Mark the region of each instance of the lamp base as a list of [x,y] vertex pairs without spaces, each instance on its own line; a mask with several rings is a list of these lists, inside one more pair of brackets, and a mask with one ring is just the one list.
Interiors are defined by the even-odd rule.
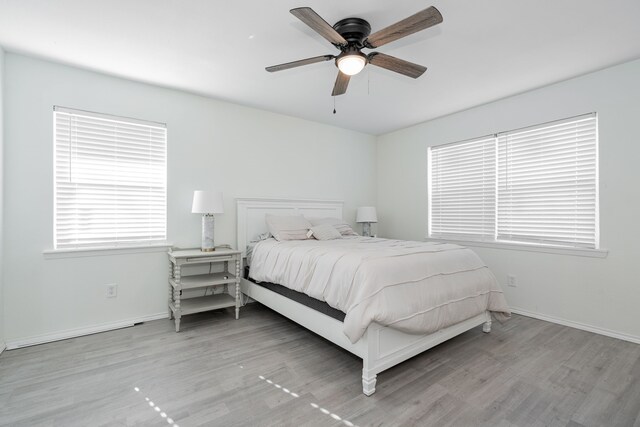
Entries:
[[364,222],[363,225],[363,236],[366,237],[371,237],[371,223],[369,222]]
[[202,215],[202,229],[201,252],[210,252],[215,251],[214,236],[214,216],[211,214]]

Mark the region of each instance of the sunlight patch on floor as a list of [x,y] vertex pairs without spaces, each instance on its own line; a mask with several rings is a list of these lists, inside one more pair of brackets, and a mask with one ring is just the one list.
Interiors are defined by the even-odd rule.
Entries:
[[[155,404],[150,398],[145,396],[144,398],[145,400],[152,409],[162,418],[166,420],[168,424],[172,425],[174,427],[179,427],[179,425],[175,423],[173,419],[169,417],[166,413],[162,411],[160,407]],[[141,393],[139,387],[134,387],[134,391],[138,392],[136,393]]]
[[[355,424],[348,420],[344,419],[338,415],[326,409],[315,403],[309,403],[313,408],[318,410],[325,415],[329,416],[335,420],[340,421],[344,424],[349,427],[356,427]],[[258,378],[263,381],[286,393],[291,395],[293,397],[298,398],[299,394],[295,393],[279,384],[278,384],[267,378],[262,375],[259,375]]]

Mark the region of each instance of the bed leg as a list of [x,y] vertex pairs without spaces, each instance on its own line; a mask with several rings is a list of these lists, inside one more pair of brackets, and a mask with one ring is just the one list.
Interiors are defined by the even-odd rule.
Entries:
[[491,328],[492,322],[491,320],[487,320],[483,325],[482,329],[484,333],[489,333],[491,332]]
[[377,375],[373,373],[368,372],[363,369],[362,381],[363,387],[363,393],[368,396],[371,396],[375,391],[375,387],[377,379]]

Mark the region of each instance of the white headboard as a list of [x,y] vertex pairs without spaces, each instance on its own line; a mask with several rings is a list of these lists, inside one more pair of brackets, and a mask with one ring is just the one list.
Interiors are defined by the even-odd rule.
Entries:
[[308,217],[326,217],[343,218],[343,201],[311,200],[279,199],[247,198],[236,198],[237,210],[237,248],[242,251],[242,256],[246,255],[246,248],[248,243],[256,239],[258,235],[268,231],[265,221],[265,214],[286,215],[304,215]]

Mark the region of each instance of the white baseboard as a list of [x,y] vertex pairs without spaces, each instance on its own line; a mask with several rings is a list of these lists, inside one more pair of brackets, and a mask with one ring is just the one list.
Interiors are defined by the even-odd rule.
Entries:
[[8,350],[67,339],[87,335],[123,328],[130,327],[137,323],[160,319],[164,318],[168,318],[168,312],[164,311],[165,312],[120,321],[101,324],[86,327],[69,329],[67,330],[20,339],[6,342],[6,349]]
[[546,321],[594,333],[630,342],[640,344],[640,337],[614,331],[577,322],[559,318],[522,309],[512,307],[511,310],[513,313]]

